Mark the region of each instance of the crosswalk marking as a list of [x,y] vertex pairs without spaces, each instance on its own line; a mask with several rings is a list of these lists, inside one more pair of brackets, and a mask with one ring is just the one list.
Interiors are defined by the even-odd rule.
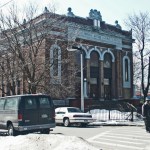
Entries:
[[129,148],[135,150],[142,150],[144,149],[139,147],[133,146],[131,146],[119,144],[110,143],[109,141],[109,143],[107,142],[96,141],[92,141],[92,142],[106,145],[112,146],[125,148]]
[[[141,141],[148,142],[150,141],[149,139],[143,139],[145,140],[141,139],[135,138],[128,137],[130,138],[124,137],[117,136],[119,137],[115,136],[107,135],[104,137],[109,137],[119,139],[123,139],[132,140],[136,141],[134,140],[138,141],[137,140]],[[124,136],[123,134],[122,136]]]
[[[143,143],[137,142],[128,141],[118,140],[117,138],[117,142],[124,143],[128,144],[126,143],[133,144],[141,145]],[[103,137],[103,140],[107,141],[111,141],[114,142],[112,141],[116,142],[116,139],[109,139],[105,137]]]
[[101,148],[110,148],[110,147],[114,150],[127,150],[125,149],[132,150],[144,150],[147,144],[148,145],[150,142],[150,134],[146,133],[144,127],[143,129],[139,127],[135,128],[137,127],[118,127],[119,128],[114,128],[108,131],[103,132],[95,136],[88,139],[88,141],[94,144],[94,143],[100,145]]
[[[134,136],[130,134],[124,134],[124,137],[129,137],[138,138],[145,137],[145,134],[141,135],[137,134],[136,136],[134,133]],[[112,135],[121,136],[123,135],[120,133],[115,133]],[[150,137],[149,138],[150,140]]]

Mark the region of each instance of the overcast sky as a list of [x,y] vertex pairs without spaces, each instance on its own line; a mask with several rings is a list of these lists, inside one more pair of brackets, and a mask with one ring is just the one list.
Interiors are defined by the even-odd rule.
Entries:
[[[17,3],[21,7],[28,3],[29,2],[31,2],[38,5],[39,7],[39,11],[45,10],[44,9],[44,7],[51,3],[51,4],[55,4],[56,12],[56,13],[61,14],[66,14],[67,12],[67,8],[70,7],[71,7],[74,14],[78,16],[84,17],[88,17],[88,16],[90,9],[96,9],[101,12],[102,17],[103,21],[104,21],[109,24],[114,24],[115,20],[118,20],[123,29],[125,28],[124,23],[124,19],[126,19],[129,14],[138,13],[139,11],[144,12],[149,12],[150,10],[150,0],[124,0],[126,1],[120,0],[0,0],[0,7],[3,6],[3,7],[1,8],[6,9],[8,5],[13,3],[13,2]],[[3,5],[7,3],[8,2],[10,3],[4,6]]]

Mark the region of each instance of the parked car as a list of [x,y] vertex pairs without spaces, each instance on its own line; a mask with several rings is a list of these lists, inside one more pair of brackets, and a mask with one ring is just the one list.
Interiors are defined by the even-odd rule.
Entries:
[[58,107],[60,108],[56,108],[55,111],[55,118],[56,124],[62,124],[67,127],[68,126],[71,124],[77,124],[84,127],[91,122],[93,122],[92,115],[88,113],[83,113],[79,108],[73,107]]
[[8,135],[14,135],[21,134],[21,132],[30,132],[39,131],[44,134],[49,134],[50,130],[50,129],[55,127],[55,110],[52,99],[47,95],[37,94],[29,94],[27,95],[18,95],[5,97],[1,97],[0,100],[0,132],[8,132]]

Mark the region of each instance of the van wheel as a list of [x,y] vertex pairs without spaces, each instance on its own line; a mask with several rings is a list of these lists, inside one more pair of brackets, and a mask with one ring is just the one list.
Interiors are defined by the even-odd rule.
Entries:
[[50,132],[49,127],[48,129],[44,129],[39,132],[42,134],[49,134]]
[[67,127],[71,124],[70,123],[69,118],[65,118],[64,121],[64,126]]
[[11,136],[16,136],[17,134],[17,133],[14,128],[12,124],[11,123],[8,127],[8,135]]

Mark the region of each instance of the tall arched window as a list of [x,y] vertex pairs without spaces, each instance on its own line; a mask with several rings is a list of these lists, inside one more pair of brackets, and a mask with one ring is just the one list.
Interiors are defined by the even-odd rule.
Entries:
[[104,96],[105,100],[111,100],[112,98],[111,94],[112,96],[111,88],[112,90],[112,57],[110,53],[105,53],[104,58],[104,63],[103,61],[104,65]]
[[128,88],[130,88],[131,87],[130,82],[130,59],[126,56],[124,56],[123,59],[123,87]]
[[55,44],[51,46],[50,51],[50,71],[51,83],[56,84],[60,84],[61,80],[61,50],[59,46]]
[[90,57],[90,97],[97,98],[99,97],[99,55],[96,51],[92,51]]

